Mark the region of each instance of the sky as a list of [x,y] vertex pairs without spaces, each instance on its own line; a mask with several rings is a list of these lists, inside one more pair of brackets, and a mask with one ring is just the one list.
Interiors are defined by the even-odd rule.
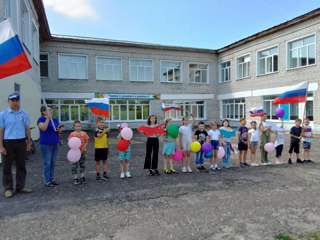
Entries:
[[140,42],[165,45],[212,49],[218,49],[269,28],[292,19],[320,7],[320,0],[43,0],[51,33],[74,36],[80,36],[125,41]]

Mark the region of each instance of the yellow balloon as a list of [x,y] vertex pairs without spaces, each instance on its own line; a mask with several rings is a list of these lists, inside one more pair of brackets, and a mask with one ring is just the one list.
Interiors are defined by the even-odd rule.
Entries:
[[191,151],[196,153],[196,152],[200,151],[201,147],[201,144],[199,142],[195,141],[190,144],[190,149]]

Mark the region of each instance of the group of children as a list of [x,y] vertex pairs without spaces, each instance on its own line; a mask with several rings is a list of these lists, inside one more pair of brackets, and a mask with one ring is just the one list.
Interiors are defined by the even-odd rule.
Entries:
[[[153,176],[160,175],[158,168],[159,137],[161,136],[163,140],[163,167],[164,173],[168,174],[177,172],[174,168],[173,159],[175,152],[178,148],[177,141],[183,154],[182,167],[181,171],[184,173],[192,173],[191,162],[191,151],[190,146],[193,141],[197,141],[202,145],[206,142],[210,143],[212,147],[212,153],[207,153],[200,149],[196,154],[195,160],[197,171],[207,171],[204,165],[205,158],[210,158],[210,170],[214,172],[221,169],[218,165],[218,157],[219,147],[223,147],[224,152],[221,163],[223,168],[229,168],[233,167],[231,160],[231,153],[238,155],[240,167],[251,166],[260,166],[256,161],[256,154],[259,144],[261,153],[261,165],[272,165],[268,158],[268,152],[264,146],[271,141],[271,134],[274,133],[274,145],[276,150],[275,163],[278,164],[283,163],[281,159],[285,138],[283,125],[275,130],[272,129],[272,124],[266,122],[267,116],[265,115],[261,116],[261,122],[258,127],[256,121],[252,121],[250,130],[246,126],[247,123],[245,118],[240,118],[240,126],[235,133],[238,140],[238,151],[232,147],[231,140],[231,135],[221,134],[221,132],[234,132],[227,119],[223,120],[220,129],[215,121],[210,121],[210,129],[207,133],[205,129],[205,123],[201,121],[198,124],[198,129],[193,133],[193,128],[195,120],[191,113],[192,124],[186,116],[182,120],[183,124],[179,129],[179,136],[178,140],[167,133],[148,136],[145,163],[144,168],[148,170],[148,174]],[[313,162],[310,158],[310,150],[313,136],[310,121],[307,117],[301,126],[302,121],[298,118],[290,131],[290,143],[289,156],[288,164],[292,163],[291,156],[293,152],[296,153],[296,163],[302,163]],[[95,159],[96,180],[108,180],[108,150],[109,146],[108,139],[108,129],[106,129],[104,119],[98,117],[96,122],[97,128],[94,134],[95,142]],[[74,121],[74,131],[70,133],[68,140],[73,137],[78,137],[81,141],[81,157],[79,161],[72,164],[73,184],[86,184],[85,171],[86,150],[88,143],[89,137],[87,133],[81,130],[81,121]],[[131,178],[131,174],[129,171],[131,148],[129,143],[129,147],[124,151],[119,151],[120,169],[120,178]],[[150,127],[155,127],[157,123],[157,117],[153,115],[148,118],[147,125]],[[300,139],[302,139],[302,144],[304,151],[304,160],[299,159]],[[172,119],[166,119],[163,129],[167,129],[172,123]],[[250,164],[246,162],[248,148],[250,151]],[[129,126],[125,123],[118,125],[120,131],[125,127]],[[121,139],[120,133],[117,138]]]

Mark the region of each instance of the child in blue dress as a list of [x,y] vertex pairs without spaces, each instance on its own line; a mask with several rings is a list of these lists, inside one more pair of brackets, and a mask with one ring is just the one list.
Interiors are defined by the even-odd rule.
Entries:
[[[173,156],[176,146],[176,139],[172,137],[168,134],[164,134],[162,135],[164,143],[163,149],[164,161],[164,173],[168,174],[172,173],[176,173],[176,172],[173,166],[172,156]],[[172,122],[172,120],[171,119],[167,119],[165,122],[165,130]],[[170,167],[168,170],[168,163]]]
[[[131,144],[129,144],[129,147],[124,151],[119,151],[120,169],[121,171],[120,178],[123,179],[126,177],[129,178],[131,178],[131,174],[129,171],[130,160],[131,150]],[[119,126],[119,131],[121,132],[122,129],[129,126],[125,123],[121,123]],[[118,138],[122,139],[121,135],[119,133]]]

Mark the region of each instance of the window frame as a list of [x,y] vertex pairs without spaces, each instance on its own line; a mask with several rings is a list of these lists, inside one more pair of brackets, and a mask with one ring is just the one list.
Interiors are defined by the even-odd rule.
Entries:
[[[206,100],[202,100],[198,99],[200,100],[165,100],[164,103],[166,105],[174,105],[181,106],[184,110],[182,111],[178,111],[174,110],[166,111],[164,114],[165,119],[172,118],[170,119],[177,120],[181,120],[183,116],[185,116],[189,117],[191,112],[193,113],[196,120],[206,120],[207,101]],[[204,108],[202,109],[203,115],[203,117],[201,117],[201,108]],[[202,103],[196,103],[198,102],[204,102]]]
[[[275,73],[279,72],[279,45],[275,45],[267,48],[262,49],[258,51],[257,50],[256,57],[256,76],[261,76]],[[269,51],[276,48],[277,50],[277,54],[267,55],[269,56],[261,58],[260,55],[263,52],[268,50]],[[272,71],[268,72],[266,72],[267,66],[267,59],[270,58],[271,56],[272,62],[271,67],[272,65]],[[261,68],[260,61],[261,59],[265,59],[264,66],[265,64],[265,72],[263,73],[261,73]],[[277,56],[277,70],[274,70],[274,56]]]
[[[88,80],[88,56],[84,54],[80,54],[64,53],[58,53],[58,79],[67,80]],[[84,57],[85,59],[85,63],[86,71],[85,75],[87,75],[83,78],[73,78],[69,76],[67,77],[62,77],[60,72],[61,66],[60,57],[62,56],[66,56],[70,57],[71,56],[77,56]]]
[[[239,118],[246,117],[246,102],[245,98],[235,98],[231,99],[224,99],[220,101],[220,118],[223,119],[227,119],[235,121],[237,121],[241,119]],[[232,110],[232,113],[228,111]],[[236,118],[236,115],[238,115],[238,118]],[[240,102],[235,102],[238,101]]]
[[[40,52],[39,57],[40,73],[40,78],[49,78],[50,76],[50,70],[49,57],[49,53],[47,52]],[[47,57],[47,62],[46,60],[47,64],[47,69],[48,75],[46,76],[42,76],[41,73],[41,63],[46,61],[42,60],[41,59],[41,55],[46,55]]]
[[[188,65],[189,81],[189,83],[196,84],[209,84],[209,64],[207,63],[193,62],[189,62]],[[193,70],[194,74],[194,81],[196,77],[196,72],[199,71],[201,72],[200,75],[200,80],[201,78],[203,70],[204,71],[206,71],[206,75],[205,73],[206,78],[206,82],[201,82],[191,81],[191,76],[190,78],[191,72],[190,65],[193,64],[194,64],[198,66],[201,65],[205,65],[206,67],[206,69],[202,69],[196,68],[198,69]]]
[[31,33],[31,16],[29,3],[24,0],[21,0],[20,2],[21,16],[20,14],[21,19],[21,23],[20,21],[21,27],[21,38],[24,45],[31,54],[31,46],[32,42]]
[[[132,82],[154,82],[154,60],[152,59],[136,58],[129,58],[129,81]],[[151,79],[146,80],[136,79],[138,80],[133,80],[132,77],[131,61],[136,61],[134,60],[139,61],[146,61],[144,62],[150,61],[151,63]],[[146,68],[146,66],[143,67]],[[143,74],[146,75],[146,73]],[[134,65],[137,66],[139,65]],[[138,74],[138,69],[137,72]]]
[[[220,62],[219,65],[219,83],[224,83],[231,82],[231,60],[227,60],[229,61]],[[226,71],[228,72],[229,80],[226,80],[226,81],[222,79],[223,73],[222,75],[222,71]],[[229,63],[229,66],[227,67],[222,67],[223,64],[227,64],[225,63]],[[225,72],[224,75],[225,76],[226,76]]]
[[[181,84],[183,81],[182,75],[183,71],[183,68],[182,61],[170,60],[160,60],[160,83],[167,83],[174,84],[176,83]],[[162,81],[162,63],[165,63],[163,62],[172,63],[179,63],[180,65],[180,73],[179,78],[180,76],[180,81],[168,81],[168,76],[166,77],[167,79],[166,81]],[[175,71],[173,68],[172,70],[173,74]],[[167,72],[171,71],[170,70],[169,68],[169,71],[167,67]],[[173,79],[175,79],[174,75],[172,78]]]
[[[250,72],[251,68],[251,55],[250,53],[246,54],[245,54],[236,58],[236,79],[238,80],[247,79],[245,78],[250,78],[251,76]],[[240,73],[239,68],[240,70],[240,63],[242,65],[241,66],[243,66],[243,63],[248,63],[248,70],[247,68],[248,75],[244,76],[243,73],[246,72],[242,70],[242,74],[241,78],[239,75]],[[241,62],[241,63],[238,61],[242,58],[245,59],[247,57],[249,57],[250,59],[250,61],[245,61]]]
[[[96,80],[99,81],[122,81],[123,79],[123,61],[122,57],[116,57],[100,56],[96,56],[95,58],[96,62],[95,60],[96,66]],[[120,72],[120,77],[119,79],[115,79],[114,76],[114,69],[113,72],[113,78],[111,79],[106,79],[108,78],[102,79],[98,79],[98,59],[113,59],[120,60],[120,66],[119,64]],[[105,66],[104,69],[106,72]],[[115,66],[113,65],[109,64],[112,66]],[[113,70],[113,67],[112,68]]]

